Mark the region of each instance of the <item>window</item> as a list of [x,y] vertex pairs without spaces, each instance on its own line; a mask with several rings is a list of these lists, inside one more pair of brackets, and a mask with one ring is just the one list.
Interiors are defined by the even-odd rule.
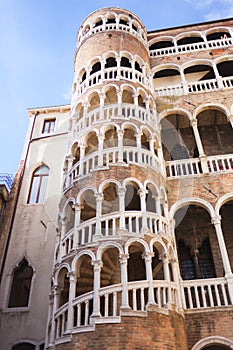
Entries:
[[54,119],[50,119],[44,120],[44,123],[42,132],[43,134],[46,133],[52,133],[54,132],[55,124],[55,117]]
[[[12,283],[8,308],[19,307],[27,307],[28,305],[30,293],[31,283],[33,272],[32,268],[28,265],[27,259],[23,259],[17,268],[14,270]],[[15,348],[13,349],[19,349],[17,348],[19,347]]]
[[46,192],[47,184],[49,173],[49,169],[46,165],[42,165],[34,171],[32,178],[28,201],[29,204],[42,203],[44,202]]

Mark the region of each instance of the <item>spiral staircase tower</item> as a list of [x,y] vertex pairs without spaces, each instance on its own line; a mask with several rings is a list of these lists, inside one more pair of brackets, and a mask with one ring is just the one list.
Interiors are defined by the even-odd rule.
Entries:
[[182,313],[180,292],[178,286],[177,262],[173,238],[168,217],[164,164],[150,69],[149,52],[146,30],[140,19],[128,11],[116,7],[95,11],[82,23],[77,36],[77,48],[74,61],[74,77],[67,156],[64,165],[64,179],[62,199],[60,203],[59,232],[54,266],[48,327],[47,348],[62,349],[65,342],[70,349],[88,349],[92,346],[97,349],[129,349],[137,348],[150,349],[163,343],[170,349],[181,347],[185,337],[184,323]]

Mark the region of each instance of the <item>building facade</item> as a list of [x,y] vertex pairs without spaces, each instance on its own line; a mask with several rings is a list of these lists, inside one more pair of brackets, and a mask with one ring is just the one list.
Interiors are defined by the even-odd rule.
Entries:
[[135,14],[121,8],[104,8],[89,15],[79,27],[74,62],[74,77],[71,105],[29,109],[30,125],[21,164],[21,181],[18,191],[12,223],[8,229],[9,245],[5,258],[0,292],[1,306],[1,340],[4,350],[75,349],[113,349],[220,350],[233,349],[233,118],[232,88],[233,84],[233,20],[229,19],[148,32],[142,22]]

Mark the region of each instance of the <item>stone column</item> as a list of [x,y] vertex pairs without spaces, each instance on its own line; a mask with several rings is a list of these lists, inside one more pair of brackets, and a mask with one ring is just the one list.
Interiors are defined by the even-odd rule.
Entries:
[[212,224],[214,224],[217,237],[221,254],[224,268],[225,273],[226,277],[228,276],[232,276],[231,268],[229,259],[225,243],[221,226],[221,217],[219,216],[215,216],[217,217],[212,218]]
[[104,106],[105,94],[101,93],[100,94],[100,107],[99,105],[100,109],[100,119],[103,120],[104,120]]
[[122,292],[122,296],[121,309],[130,309],[128,301],[128,278],[127,267],[127,263],[129,256],[128,254],[121,254],[119,260],[120,260],[121,272],[121,276]]
[[96,201],[96,232],[93,237],[93,239],[95,242],[99,240],[98,239],[102,237],[101,226],[101,220],[102,208],[103,194],[101,193],[97,193],[96,195],[95,193]]
[[104,139],[105,135],[100,133],[98,136],[98,167],[102,167],[103,165],[103,147]]
[[118,130],[117,135],[118,133],[118,163],[124,163],[123,158],[123,138],[124,132],[122,130]]
[[85,157],[85,152],[86,144],[82,141],[81,140],[79,144],[80,150],[80,163],[79,172],[79,176],[83,176],[84,174],[84,166],[83,161]]
[[135,135],[136,137],[137,149],[138,153],[137,151],[138,155],[138,163],[141,164],[142,164],[142,152],[141,141],[142,131],[139,130],[137,134]]
[[223,81],[222,82],[222,77],[220,76],[216,65],[214,61],[213,63],[211,60],[213,70],[217,81],[218,87],[218,88],[222,89],[220,88],[224,88]]
[[182,307],[181,287],[182,288],[183,288],[180,283],[179,274],[179,269],[177,259],[173,258],[172,260],[171,258],[172,275],[173,273],[174,282],[177,288],[177,306],[180,310]]
[[126,230],[125,223],[125,196],[126,190],[123,188],[118,188],[119,205],[120,221],[120,226],[119,230],[121,231],[125,231]]
[[168,258],[167,254],[164,254],[160,257],[162,258],[164,273],[164,277],[167,282],[168,280],[168,289],[167,304],[171,304],[172,303],[171,294],[171,283],[170,276],[169,265]]
[[72,332],[73,326],[74,311],[73,306],[73,300],[75,299],[76,289],[76,277],[74,272],[71,272],[68,274],[69,278],[69,304],[68,309],[67,326],[67,330],[68,332]]
[[185,76],[184,71],[181,69],[180,69],[181,83],[183,87],[184,94],[188,94],[189,93],[188,86]]
[[201,166],[203,173],[207,173],[209,172],[207,162],[207,158],[205,154],[204,155],[204,151],[202,143],[198,129],[197,122],[197,120],[196,119],[192,119],[190,122],[193,130],[196,143],[198,149],[200,162],[201,162]]
[[121,57],[119,55],[117,58],[116,56],[117,68],[117,75],[116,79],[119,80],[120,80],[121,76],[121,64],[120,66],[121,61]]
[[154,255],[154,253],[152,252],[145,252],[144,256],[143,254],[144,261],[145,259],[146,271],[146,277],[148,281],[149,285],[148,292],[148,305],[155,304],[154,295],[153,281],[152,266],[152,258]]
[[138,190],[138,193],[140,197],[141,208],[142,216],[142,226],[141,233],[145,233],[148,229],[147,224],[147,219],[146,202],[146,198],[147,190],[143,188],[142,188]]
[[233,274],[231,270],[231,267],[227,251],[225,243],[221,225],[221,218],[222,217],[218,216],[214,218],[212,218],[212,223],[214,224],[218,241],[221,254],[224,268],[225,272],[225,276],[227,280],[228,285],[228,289],[231,302],[233,303]]
[[78,227],[80,223],[80,221],[82,205],[78,203],[77,202],[74,206],[75,212],[74,229],[74,248],[77,248],[79,243],[78,234]]
[[100,302],[99,298],[100,280],[100,276],[102,265],[103,267],[102,261],[98,260],[94,261],[92,263],[94,267],[94,276],[93,299],[93,310],[92,317],[99,317],[101,316],[100,311]]
[[118,117],[122,117],[122,93],[121,91],[117,91],[117,95],[118,111]]
[[56,337],[55,320],[55,316],[54,318],[57,308],[58,310],[59,305],[60,289],[61,288],[57,285],[55,285],[53,291],[53,308],[51,324],[50,341],[51,344],[54,344]]

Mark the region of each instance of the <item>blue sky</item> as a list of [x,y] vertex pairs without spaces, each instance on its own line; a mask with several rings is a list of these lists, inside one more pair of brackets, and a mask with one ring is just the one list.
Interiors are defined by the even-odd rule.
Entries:
[[73,76],[73,62],[76,34],[81,23],[89,14],[98,8],[116,6],[125,8],[133,12],[140,17],[148,30],[158,29],[218,19],[228,17],[233,17],[233,0],[146,0],[142,1],[136,0],[37,0],[0,0],[0,100],[1,104],[0,113],[1,128],[0,145],[0,171],[14,174],[18,166],[28,125],[27,108],[42,106],[62,105],[70,103],[70,93]]

